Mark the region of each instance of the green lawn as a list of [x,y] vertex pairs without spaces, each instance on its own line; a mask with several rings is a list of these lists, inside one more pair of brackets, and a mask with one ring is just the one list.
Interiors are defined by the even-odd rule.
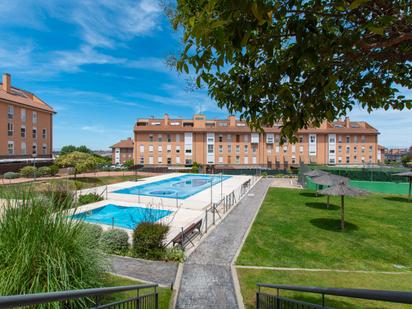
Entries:
[[[131,285],[135,285],[144,284],[144,283],[126,278],[121,277],[112,275],[107,275],[104,285],[106,287],[124,286]],[[169,308],[169,304],[171,299],[172,291],[170,288],[158,288],[159,296],[159,309],[165,309]],[[106,297],[101,301],[104,303],[106,303],[118,301],[136,296],[136,291],[131,291],[127,292],[117,293],[110,296]],[[144,289],[141,293],[145,293]],[[151,292],[151,289],[147,290]]]
[[[124,176],[116,176],[94,177],[79,177],[75,180],[74,178],[66,179],[60,179],[42,180],[40,177],[36,182],[20,183],[22,184],[2,185],[0,183],[0,189],[9,189],[13,190],[33,186],[38,190],[41,190],[42,188],[46,188],[51,185],[66,187],[73,190],[77,190],[100,186],[112,184],[136,179],[135,175],[126,175]],[[144,177],[142,176],[137,176],[138,180]]]
[[[326,208],[326,197],[322,196],[316,197],[313,191],[292,189],[270,188],[237,260],[237,265],[248,265],[296,268],[356,270],[398,272],[398,274],[366,273],[349,273],[310,271],[238,269],[239,279],[245,304],[251,308],[255,301],[256,283],[265,283],[333,287],[342,287],[399,290],[411,290],[412,282],[412,246],[410,245],[412,237],[412,203],[408,203],[405,197],[373,194],[361,197],[345,198],[345,207],[346,229],[343,233],[340,229],[340,198],[331,198],[331,208]],[[352,300],[347,298],[333,298],[329,305],[338,308],[402,308],[404,307],[369,301]],[[319,297],[305,293],[305,300],[318,303]],[[286,291],[285,295],[294,297],[303,295]]]
[[315,197],[313,191],[291,189],[271,188],[268,193],[239,256],[237,263],[241,265],[252,265],[286,267],[362,270],[403,271],[412,271],[412,246],[408,245],[412,238],[412,204],[406,202],[406,198],[393,196],[373,195],[345,199],[345,208],[346,228],[345,232],[341,232],[339,226],[340,209],[339,204],[339,198],[331,198],[331,206],[328,210],[325,205],[326,197]]
[[[254,308],[255,303],[256,283],[265,283],[312,286],[329,287],[354,288],[352,287],[389,290],[400,290],[411,291],[412,273],[399,273],[398,275],[378,274],[323,272],[287,271],[263,270],[237,269],[238,275],[241,286],[241,291],[246,308]],[[410,305],[404,305],[382,302],[366,300],[362,300],[340,297],[325,296],[326,301],[325,305],[337,308],[410,308]],[[307,293],[281,291],[280,295],[313,303],[321,304],[320,299],[320,295]],[[265,289],[264,292],[277,293],[273,290]]]

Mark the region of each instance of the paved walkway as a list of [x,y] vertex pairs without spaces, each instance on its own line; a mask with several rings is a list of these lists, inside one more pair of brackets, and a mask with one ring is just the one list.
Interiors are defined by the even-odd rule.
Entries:
[[271,179],[261,179],[241,201],[214,230],[210,232],[199,246],[189,257],[184,265],[182,279],[176,307],[180,309],[205,308],[238,308],[231,271],[231,264],[253,219],[263,200],[266,192],[272,181]]
[[156,283],[160,285],[167,286],[171,286],[174,282],[177,270],[177,263],[173,262],[153,261],[138,259],[127,257],[115,256],[111,256],[112,268],[112,272],[116,274],[134,278],[138,280],[142,280],[151,282]]

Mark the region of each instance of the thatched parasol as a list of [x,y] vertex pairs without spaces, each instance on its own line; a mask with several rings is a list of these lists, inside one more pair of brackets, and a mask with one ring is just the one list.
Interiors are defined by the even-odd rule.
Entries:
[[[320,176],[329,174],[329,173],[322,170],[317,169],[313,169],[315,170],[312,170],[308,172],[304,173],[304,175],[312,178],[313,177],[318,177]],[[318,190],[318,184],[314,184],[316,185],[316,190]],[[317,196],[318,196],[317,192],[316,195]]]
[[344,217],[344,196],[356,196],[365,195],[369,193],[369,192],[364,190],[348,186],[347,183],[342,182],[334,186],[326,188],[322,190],[318,191],[321,195],[322,194],[329,196],[341,196],[341,229],[343,230],[345,226]]
[[[332,186],[336,185],[340,183],[345,183],[346,185],[349,181],[349,179],[345,177],[332,174],[327,174],[312,178],[312,182],[313,182],[318,185]],[[327,208],[329,208],[329,204],[330,198],[328,195],[327,200]]]
[[412,171],[407,171],[409,172],[404,172],[393,174],[393,175],[397,176],[408,177],[409,181],[409,189],[408,200],[410,203],[411,199],[412,183]]

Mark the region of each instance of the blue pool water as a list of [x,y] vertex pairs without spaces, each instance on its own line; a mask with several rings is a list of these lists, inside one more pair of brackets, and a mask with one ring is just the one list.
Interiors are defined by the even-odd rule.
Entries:
[[164,217],[172,213],[172,211],[137,207],[127,207],[110,204],[85,212],[84,212],[73,215],[72,218],[94,223],[106,224],[129,229],[134,229],[140,222],[155,222]]
[[193,195],[210,187],[212,181],[212,185],[214,185],[231,177],[231,176],[210,175],[200,174],[186,174],[184,175],[154,182],[114,191],[113,193],[127,194],[149,196],[171,198],[185,199]]

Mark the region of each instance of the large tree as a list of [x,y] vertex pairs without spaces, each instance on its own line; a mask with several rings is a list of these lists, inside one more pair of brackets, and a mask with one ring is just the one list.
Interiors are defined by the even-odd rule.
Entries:
[[412,88],[412,0],[289,0],[280,1],[258,0],[178,0],[171,19],[174,27],[182,32],[184,46],[176,62],[177,70],[194,73],[198,86],[205,83],[211,97],[215,99],[220,107],[227,107],[230,112],[239,114],[255,128],[282,122],[282,138],[293,138],[297,130],[312,125],[318,126],[324,119],[331,121],[345,114],[357,104],[369,111],[380,108],[389,109],[412,109],[412,101],[398,94],[399,87]]

